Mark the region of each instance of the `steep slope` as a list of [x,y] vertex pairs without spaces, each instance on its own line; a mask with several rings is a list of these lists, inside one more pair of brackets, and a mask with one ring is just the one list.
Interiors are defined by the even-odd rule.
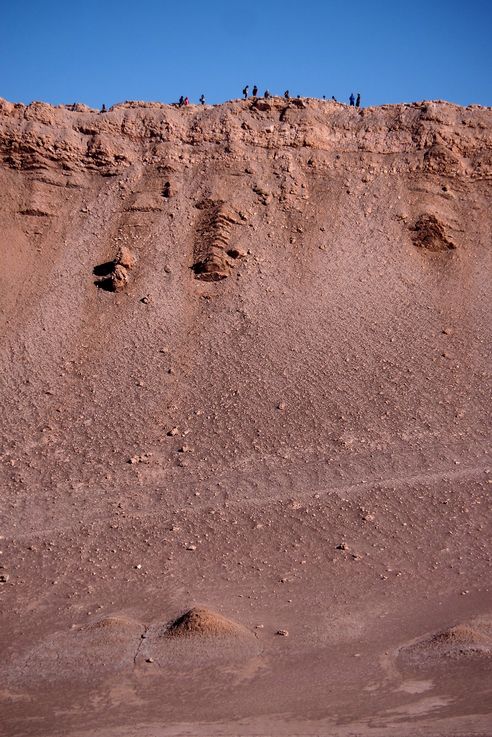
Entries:
[[[0,103],[0,221],[2,249],[0,313],[2,397],[0,423],[5,581],[2,587],[5,642],[15,683],[7,695],[12,729],[22,733],[23,672],[16,670],[16,653],[88,619],[102,609],[156,626],[201,601],[248,627],[264,622],[264,659],[238,665],[233,680],[243,685],[232,698],[224,670],[216,699],[209,700],[201,672],[186,687],[194,692],[191,702],[170,698],[164,709],[156,695],[163,682],[174,693],[173,675],[159,666],[147,697],[137,659],[128,664],[129,697],[115,696],[113,714],[75,715],[55,728],[53,714],[67,705],[48,681],[39,685],[45,707],[33,704],[30,716],[42,717],[37,735],[82,734],[81,730],[153,722],[151,734],[181,734],[179,723],[192,722],[198,735],[208,721],[225,720],[224,734],[305,734],[310,719],[321,734],[345,721],[363,734],[373,716],[382,734],[415,719],[425,734],[455,734],[465,723],[470,735],[483,732],[481,665],[465,664],[471,691],[464,696],[452,678],[412,711],[412,698],[388,653],[414,638],[445,629],[487,610],[484,582],[488,562],[484,528],[489,461],[490,274],[492,150],[491,110],[433,102],[358,110],[329,101],[275,99],[179,109],[150,103],[124,103],[103,114],[88,109]],[[366,648],[365,662],[355,676],[353,655]],[[74,673],[75,704],[87,698]],[[436,728],[425,721],[436,707],[442,720]],[[374,682],[378,697],[359,691]],[[328,707],[324,701],[328,682],[334,690]],[[284,669],[293,674],[279,689]],[[290,729],[282,715],[294,711]],[[274,637],[288,626],[289,638]]]

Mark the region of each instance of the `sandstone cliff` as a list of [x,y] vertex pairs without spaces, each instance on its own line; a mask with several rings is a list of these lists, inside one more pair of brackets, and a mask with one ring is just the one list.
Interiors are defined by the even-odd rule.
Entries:
[[[353,734],[382,721],[393,733],[410,734],[389,723],[411,698],[404,685],[435,681],[404,681],[390,655],[394,648],[419,636],[416,656],[434,641],[431,632],[447,632],[483,611],[487,555],[484,532],[489,462],[492,119],[491,109],[430,102],[358,110],[328,101],[273,99],[180,109],[152,103],[124,103],[103,114],[89,109],[0,103],[0,377],[0,477],[4,505],[1,582],[9,597],[3,634],[8,668],[1,681],[14,684],[7,715],[14,734],[53,735],[54,714],[70,714],[71,724],[87,729],[109,724],[121,735],[130,718],[113,691],[103,699],[86,684],[112,668],[127,673],[130,705],[141,722],[177,723],[213,718],[226,720],[225,734],[251,734],[230,720],[296,711],[302,721],[283,732],[260,724],[256,733],[306,734],[306,720],[353,714]],[[263,656],[245,646],[251,661],[220,669],[206,647],[186,654],[197,638],[161,638],[164,625],[203,604],[255,632]],[[428,697],[443,720],[462,716],[460,684],[471,684],[465,714],[482,714],[479,671],[436,679],[447,695]],[[458,723],[434,722],[419,734],[458,734]],[[45,675],[25,702],[22,689],[36,669]],[[339,734],[330,720],[311,727],[319,734]],[[98,627],[100,608],[116,626]],[[73,690],[57,687],[60,671]],[[448,650],[441,648],[425,662],[434,663]],[[149,689],[148,665],[159,686]],[[103,705],[87,715],[87,703]]]

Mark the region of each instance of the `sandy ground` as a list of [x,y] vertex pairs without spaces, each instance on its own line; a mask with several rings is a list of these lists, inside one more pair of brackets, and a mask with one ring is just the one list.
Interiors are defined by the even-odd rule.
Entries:
[[[492,116],[490,109],[435,102],[356,110],[332,102],[275,100],[183,109],[140,103],[119,105],[107,113],[0,102],[0,222],[2,265],[0,276],[0,476],[2,492],[0,595],[0,686],[2,733],[11,737],[175,737],[180,736],[491,737],[492,604],[490,594],[490,335]],[[205,608],[180,620],[193,607]]]

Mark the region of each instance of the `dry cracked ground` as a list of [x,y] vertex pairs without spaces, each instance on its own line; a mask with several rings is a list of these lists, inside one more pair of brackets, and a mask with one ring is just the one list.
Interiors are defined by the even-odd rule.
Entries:
[[491,109],[429,102],[356,110],[329,101],[273,99],[180,109],[151,103],[123,103],[102,114],[82,106],[19,105],[0,100],[0,407],[1,551],[0,560],[1,732],[8,737],[169,737],[174,736],[491,737],[492,608],[490,593],[490,318],[492,137]]

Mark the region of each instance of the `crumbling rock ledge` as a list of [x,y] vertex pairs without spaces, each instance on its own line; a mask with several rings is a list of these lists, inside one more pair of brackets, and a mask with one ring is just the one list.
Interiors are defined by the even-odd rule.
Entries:
[[422,102],[357,109],[331,101],[308,98],[286,102],[283,98],[271,98],[267,101],[232,101],[216,106],[180,108],[156,103],[128,102],[113,106],[109,112],[100,113],[82,105],[53,107],[39,101],[26,106],[0,99],[0,158],[9,168],[29,170],[60,168],[66,172],[93,171],[105,176],[114,176],[137,162],[167,164],[169,145],[178,144],[187,147],[227,149],[233,157],[236,145],[251,147],[290,149],[307,147],[346,155],[357,152],[385,155],[406,154],[409,165],[416,169],[477,177],[492,177],[491,109],[478,106],[461,107],[447,102]]

